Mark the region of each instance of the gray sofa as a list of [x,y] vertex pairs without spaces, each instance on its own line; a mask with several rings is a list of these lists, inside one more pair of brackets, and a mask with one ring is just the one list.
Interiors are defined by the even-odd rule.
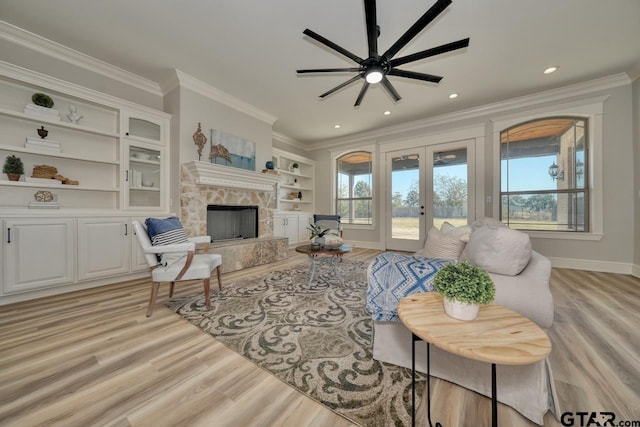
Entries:
[[[549,260],[531,249],[529,244],[528,259],[522,271],[515,275],[489,273],[496,287],[496,302],[525,316],[545,330],[551,327],[554,315],[553,299],[549,288],[551,265]],[[535,423],[542,424],[545,413],[550,410],[558,419],[560,412],[550,363],[546,359],[535,364],[523,366],[497,366],[497,380],[498,400],[516,410]],[[454,383],[489,397],[491,396],[491,365],[451,354],[431,346],[431,375]],[[374,317],[373,357],[377,360],[411,368],[411,334],[399,320],[378,320]],[[487,233],[497,235],[495,229],[502,225],[476,223],[469,240],[468,249],[475,245],[475,249],[486,250]],[[426,343],[416,342],[416,369],[426,373]],[[493,243],[497,245],[496,256],[504,257],[503,250],[511,254],[518,250],[499,238]],[[459,257],[473,262],[474,256],[466,251]],[[373,281],[383,276],[373,277],[370,265],[369,273],[370,291]],[[497,230],[502,235],[514,235],[515,230]],[[526,251],[527,236],[520,249]],[[486,231],[485,227],[491,228],[489,232],[474,234],[479,230]],[[391,264],[383,268],[394,269]],[[487,259],[488,265],[495,260]],[[389,289],[389,294],[395,293]]]

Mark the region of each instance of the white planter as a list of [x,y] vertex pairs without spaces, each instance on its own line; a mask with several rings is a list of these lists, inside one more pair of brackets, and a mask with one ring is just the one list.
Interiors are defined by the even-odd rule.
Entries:
[[443,300],[444,302],[444,309],[446,314],[453,318],[466,321],[473,320],[477,317],[479,310],[479,304],[475,304],[465,303],[455,300],[451,300],[445,297]]

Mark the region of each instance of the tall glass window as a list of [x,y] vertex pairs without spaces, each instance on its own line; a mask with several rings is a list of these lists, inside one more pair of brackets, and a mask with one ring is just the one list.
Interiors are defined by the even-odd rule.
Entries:
[[372,186],[372,153],[365,151],[358,151],[345,154],[337,159],[336,169],[337,173],[336,204],[336,213],[341,216],[341,222],[344,224],[360,224],[371,225],[373,213]]
[[513,228],[533,230],[589,232],[588,207],[588,145],[587,120],[582,118],[566,117],[550,117],[519,124],[504,130],[500,134],[501,176],[501,196],[500,217],[502,222]]

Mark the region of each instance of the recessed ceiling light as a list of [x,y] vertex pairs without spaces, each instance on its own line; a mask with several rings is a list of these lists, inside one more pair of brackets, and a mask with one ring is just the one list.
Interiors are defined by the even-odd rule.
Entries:
[[458,93],[453,93],[449,95],[449,97],[450,99],[454,99],[458,97],[459,96]]
[[550,74],[558,70],[559,67],[557,66],[553,66],[544,70],[544,74]]
[[333,126],[335,129],[339,129],[341,126],[342,125],[336,124]]
[[387,110],[386,112],[385,110],[383,114],[386,115],[390,115],[391,113],[391,111]]

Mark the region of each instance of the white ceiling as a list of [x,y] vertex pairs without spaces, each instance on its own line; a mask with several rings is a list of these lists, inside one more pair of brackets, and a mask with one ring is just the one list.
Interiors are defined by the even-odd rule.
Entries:
[[[0,0],[0,19],[24,29],[159,83],[169,79],[174,67],[278,118],[273,127],[275,131],[302,142],[333,138],[399,123],[464,109],[622,72],[637,72],[640,64],[640,0],[457,0],[399,53],[398,57],[467,37],[472,38],[468,48],[405,65],[401,69],[445,76],[439,85],[393,77],[389,78],[403,99],[396,103],[378,86],[370,88],[359,108],[352,107],[363,83],[358,82],[322,100],[317,96],[350,78],[354,74],[312,75],[298,76],[294,70],[304,68],[352,67],[354,63],[302,34],[307,27],[361,57],[367,56],[363,1],[359,0],[107,0]],[[377,11],[381,34],[378,41],[380,51],[387,50],[436,0],[378,0]],[[553,64],[561,67],[555,74],[543,75],[542,71]],[[447,97],[453,91],[461,95],[454,101]],[[392,114],[384,117],[384,110],[390,110]]]

